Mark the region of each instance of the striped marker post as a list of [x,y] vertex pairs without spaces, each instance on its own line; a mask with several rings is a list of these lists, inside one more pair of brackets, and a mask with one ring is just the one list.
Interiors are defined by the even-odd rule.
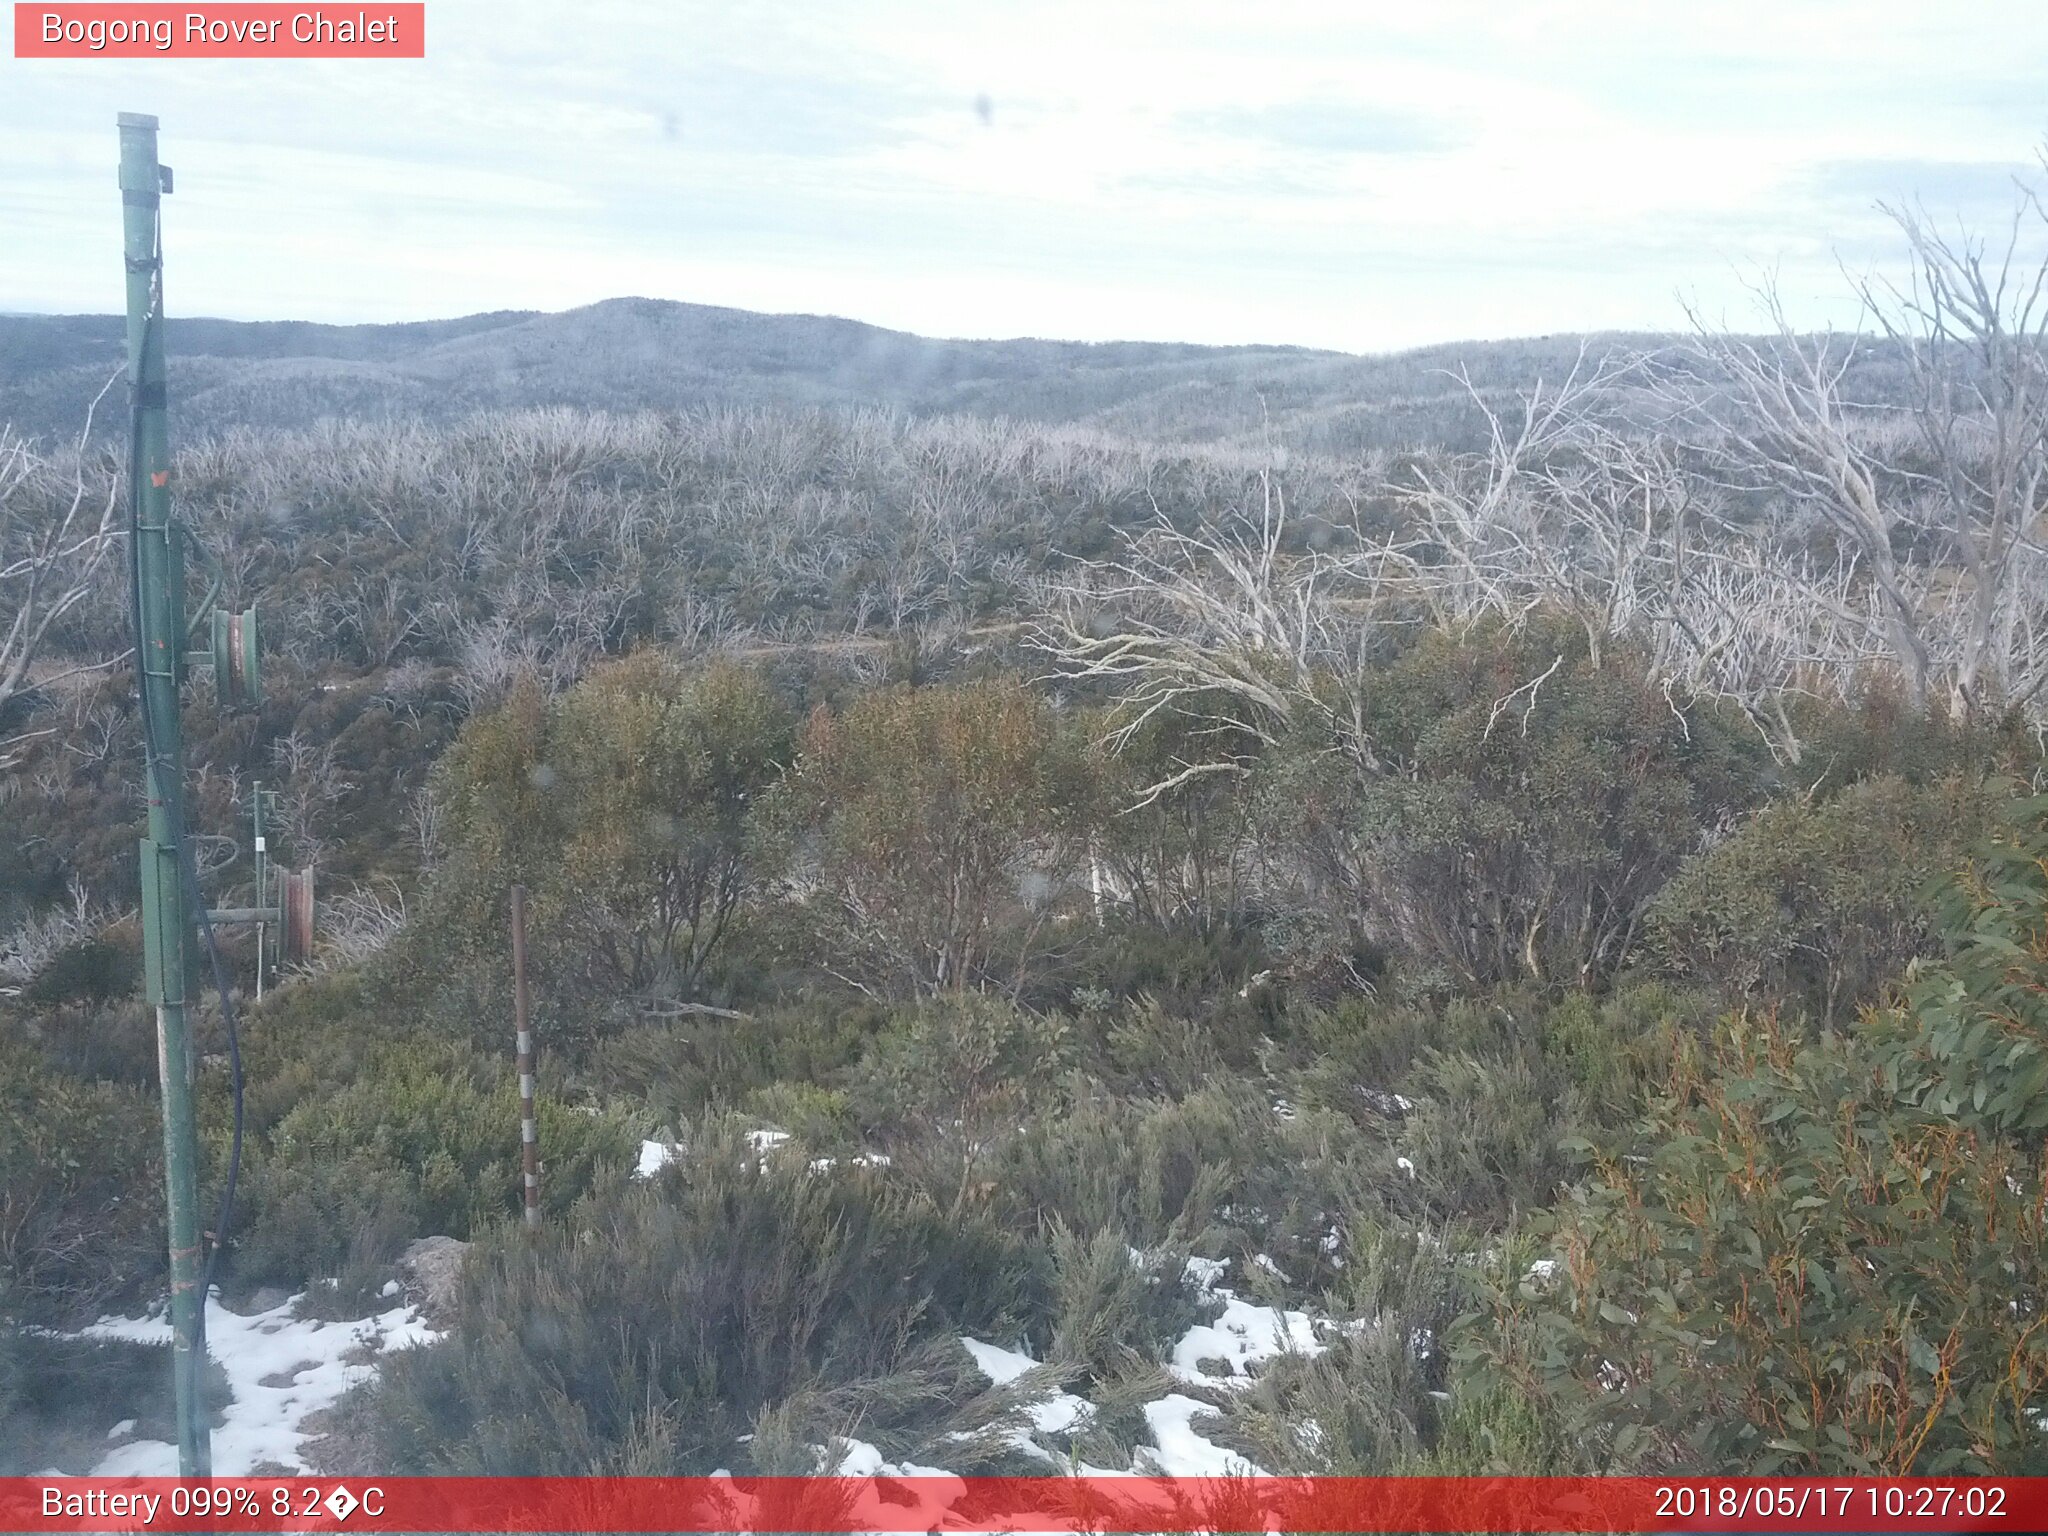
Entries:
[[530,1008],[526,960],[525,886],[516,883],[511,889],[511,915],[515,997],[516,1055],[521,1107],[521,1130],[525,1224],[530,1229],[537,1228],[540,1220],[538,1147]]

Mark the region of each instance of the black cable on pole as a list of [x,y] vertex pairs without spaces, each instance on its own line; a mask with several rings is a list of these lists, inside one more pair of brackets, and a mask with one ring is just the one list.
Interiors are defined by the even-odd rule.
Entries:
[[[221,1005],[229,1053],[233,1112],[231,1148],[225,1181],[201,1284],[197,1343],[204,1349],[206,1305],[232,1218],[244,1137],[244,1073],[239,1049],[238,1022],[226,978],[225,964],[203,895],[185,821],[182,794],[182,762],[170,760],[161,752],[146,677],[146,636],[141,597],[140,533],[142,496],[141,421],[144,401],[137,383],[131,379],[131,427],[129,467],[130,606],[135,645],[140,723],[143,731],[147,786],[151,777],[164,788],[166,816],[184,880],[209,958],[213,982]],[[143,347],[146,352],[150,333],[161,321],[162,236],[160,214],[154,241],[153,265],[157,274],[143,325]]]

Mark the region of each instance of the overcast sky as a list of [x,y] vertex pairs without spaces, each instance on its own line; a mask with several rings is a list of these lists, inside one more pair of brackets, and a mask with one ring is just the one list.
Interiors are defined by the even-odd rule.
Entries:
[[416,62],[0,61],[0,310],[110,311],[121,297],[115,112],[156,112],[178,190],[166,206],[167,289],[172,313],[343,321],[431,318],[499,308],[559,309],[623,294],[852,317],[929,334],[1289,342],[1367,352],[1444,340],[1604,328],[1674,329],[1682,293],[1736,319],[1747,279],[1774,267],[1799,321],[1854,324],[1838,261],[1861,273],[1897,257],[1876,199],[1918,196],[1935,214],[1997,229],[2048,128],[2048,7],[2030,0],[1630,3],[1090,0],[1075,4],[808,0],[803,5],[428,0],[428,58]]

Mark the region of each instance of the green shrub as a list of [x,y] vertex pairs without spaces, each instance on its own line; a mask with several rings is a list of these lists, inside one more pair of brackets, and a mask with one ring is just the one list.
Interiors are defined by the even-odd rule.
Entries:
[[1198,1252],[1210,1257],[1268,1255],[1302,1286],[1328,1272],[1330,1233],[1349,1224],[1355,1212],[1376,1211],[1392,1170],[1392,1153],[1383,1139],[1361,1135],[1351,1123],[1328,1113],[1278,1105],[1266,1085],[1225,1078],[1178,1099],[1122,1099],[1080,1080],[1055,1110],[1040,1112],[991,1145],[984,1159],[987,1207],[1013,1230],[1028,1233],[1065,1228],[1086,1239],[1107,1231],[1140,1250]]
[[1482,1370],[1506,1370],[1557,1414],[1585,1451],[1607,1467],[1818,1474],[2034,1474],[2048,1471],[2048,1333],[2048,1201],[2039,1146],[2048,1100],[2048,799],[2015,805],[2010,822],[1971,862],[1941,903],[1949,955],[1915,978],[1901,1007],[1866,1017],[1857,1029],[1808,1041],[1770,1019],[1737,1019],[1711,1041],[1679,1049],[1670,1081],[1639,1127],[1644,1156],[1593,1155],[1592,1175],[1546,1221],[1564,1266],[1552,1280],[1507,1288],[1491,1321],[1467,1333],[1464,1349]]
[[1446,1399],[1438,1408],[1439,1435],[1429,1454],[1428,1474],[1453,1477],[1579,1475],[1589,1467],[1542,1401],[1530,1397],[1503,1375],[1484,1378],[1463,1374],[1452,1377]]
[[124,996],[140,984],[141,959],[131,946],[119,944],[106,937],[92,937],[73,944],[58,952],[23,991],[23,1000],[30,1005],[48,1006],[72,1001],[103,1002]]
[[1174,1013],[1194,1013],[1216,998],[1235,995],[1255,975],[1273,965],[1261,930],[1253,926],[1208,928],[1200,931],[1159,927],[1111,910],[1102,928],[1084,927],[1066,969],[1071,988],[1098,988],[1116,999],[1148,997]]
[[1949,956],[1920,970],[1899,1004],[1847,1030],[1808,1039],[1770,1017],[1736,1018],[1706,1041],[1678,1034],[1669,1080],[1639,1123],[1634,1152],[1587,1148],[1588,1178],[1537,1224],[1560,1268],[1503,1286],[1490,1313],[1469,1321],[1459,1346],[1480,1379],[1513,1379],[1597,1469],[1821,1475],[2034,1475],[2047,1471],[2048,1253],[2040,1137],[2048,1111],[2048,800],[2022,803],[1938,903]]
[[1573,1166],[1562,1145],[1573,1135],[1606,1141],[1630,1125],[1651,1085],[1662,1080],[1674,1044],[1701,1028],[1702,1001],[1659,984],[1633,984],[1601,997],[1574,992],[1548,997],[1520,988],[1428,1005],[1359,997],[1334,1006],[1289,1008],[1279,1019],[1261,1063],[1275,1094],[1302,1117],[1278,1133],[1284,1141],[1317,1131],[1333,1198],[1360,1187],[1351,1203],[1432,1223],[1460,1220],[1496,1227],[1552,1202]]
[[743,1099],[739,1108],[743,1116],[784,1131],[808,1149],[842,1148],[856,1139],[859,1131],[852,1108],[843,1091],[805,1083],[778,1082],[754,1091]]
[[845,1075],[847,1102],[862,1128],[878,1137],[908,1176],[924,1185],[943,1207],[957,1214],[989,1190],[989,1161],[997,1145],[1020,1122],[1049,1107],[1044,1096],[1056,1093],[1073,1048],[1065,1023],[980,994],[967,993],[929,1003],[904,1013]]
[[570,1042],[600,1037],[646,1012],[697,996],[713,958],[776,856],[755,808],[789,759],[791,720],[759,674],[727,663],[694,670],[651,650],[613,664],[554,700],[524,686],[498,709],[472,719],[435,769],[435,795],[446,811],[448,856],[433,882],[422,918],[393,961],[414,997],[457,983],[492,999],[510,965],[506,890],[516,882],[528,886],[530,963],[547,1039]]
[[1915,978],[1908,990],[1904,1041],[1893,1044],[1886,1063],[1887,1083],[1924,1113],[1961,1120],[2031,1156],[2048,1124],[2048,796],[2009,804],[1996,834],[1982,844],[1938,898],[1946,955]]
[[[1701,998],[1654,983],[1636,983],[1601,997],[1572,993],[1549,998],[1513,988],[1432,1005],[1358,998],[1329,1007],[1291,1009],[1282,1021],[1278,1059],[1287,1062],[1287,1088],[1304,1102],[1379,1124],[1401,1114],[1394,1096],[1415,1100],[1435,1094],[1455,1113],[1461,1102],[1456,1091],[1445,1092],[1445,1061],[1454,1057],[1485,1066],[1514,1065],[1541,1101],[1572,1106],[1582,1128],[1623,1124],[1636,1113],[1648,1088],[1661,1079],[1671,1043],[1678,1034],[1697,1031],[1712,1014]],[[1568,1117],[1552,1115],[1561,1134]]]
[[1013,985],[1025,974],[1089,803],[1086,766],[1076,740],[1039,695],[1012,680],[889,690],[859,697],[840,716],[816,709],[799,739],[799,758],[779,803],[788,824],[814,838],[816,862],[813,914],[836,965],[871,987],[904,996],[920,996],[993,982]]
[[1248,1136],[1237,1112],[1220,1094],[1204,1094],[1185,1102],[1123,1101],[1102,1093],[1083,1093],[1053,1114],[1033,1117],[989,1150],[988,1191],[1016,1229],[1031,1231],[1057,1220],[1086,1235],[1110,1229],[1128,1234],[1137,1247],[1195,1246],[1211,1233],[1234,1171],[1233,1156],[1243,1151]]
[[1417,1077],[1414,1107],[1403,1118],[1398,1142],[1414,1168],[1407,1181],[1429,1215],[1439,1222],[1463,1217],[1487,1225],[1504,1225],[1521,1213],[1546,1206],[1555,1198],[1570,1169],[1561,1141],[1566,1129],[1584,1124],[1586,1107],[1576,1089],[1562,1088],[1530,1055],[1475,1059],[1462,1053],[1430,1053]]
[[1600,998],[1578,995],[1563,996],[1542,1011],[1539,1038],[1541,1052],[1553,1078],[1560,1078],[1578,1092],[1589,1125],[1616,1127],[1627,1125],[1663,1078],[1673,1049],[1681,1038],[1705,1032],[1715,1017],[1715,1008],[1709,996],[1652,981],[1627,984]]
[[[245,1118],[250,1135],[268,1132],[295,1108],[337,1087],[376,1073],[389,1052],[410,1052],[451,1072],[462,1072],[470,1062],[494,1066],[509,1052],[508,1030],[496,1031],[489,1057],[473,1055],[465,1035],[451,1035],[430,1027],[377,957],[369,963],[322,973],[270,991],[260,1005],[246,1007],[240,1019],[241,1051],[245,1073]],[[218,1080],[210,1074],[202,1078],[203,1110],[224,1127],[228,1102]]]
[[2024,776],[2039,762],[2040,748],[2019,710],[1995,718],[1979,710],[1961,724],[1937,706],[1915,711],[1897,680],[1876,677],[1866,680],[1855,702],[1847,707],[1816,697],[1787,699],[1788,714],[1804,745],[1794,773],[1799,787],[1814,785],[1823,796],[1866,780],[1893,776],[1917,788],[1951,777],[1980,779],[1988,773]]
[[389,1261],[412,1235],[425,1235],[434,1229],[422,1219],[415,1178],[406,1171],[347,1156],[329,1162],[270,1160],[259,1153],[251,1157],[239,1184],[236,1229],[230,1238],[234,1278],[241,1286],[278,1285],[294,1290],[316,1280],[348,1278],[348,1295],[335,1299],[344,1305],[358,1302],[364,1277],[353,1272],[352,1260]]
[[[170,1345],[126,1340],[83,1339],[0,1325],[0,1476],[31,1476],[56,1466],[73,1475],[88,1474],[108,1451],[111,1426],[132,1419],[135,1438],[177,1441]],[[226,1376],[217,1363],[209,1361],[202,1383],[203,1398],[216,1424],[230,1397]]]
[[[1182,777],[1189,763],[1254,758],[1260,745],[1248,732],[1219,730],[1216,720],[1228,712],[1220,701],[1206,714],[1210,701],[1193,696],[1180,709],[1156,712],[1128,733],[1116,732],[1116,752],[1099,751],[1091,761],[1090,852],[1110,888],[1118,893],[1117,906],[1132,915],[1134,935],[1146,935],[1167,956],[1201,952],[1188,939],[1224,940],[1243,933],[1252,914],[1259,853],[1250,784],[1242,774],[1212,773]],[[1113,717],[1085,720],[1082,727],[1096,740],[1115,727]],[[1177,778],[1182,781],[1159,794],[1147,794],[1151,787]],[[1145,978],[1139,985],[1156,987],[1163,978]],[[1135,968],[1144,966],[1145,956],[1134,955]]]
[[1291,848],[1325,900],[1338,902],[1356,930],[1410,960],[1482,987],[1514,981],[1576,986],[1603,979],[1623,962],[1648,904],[1704,830],[1756,799],[1769,775],[1763,749],[1714,708],[1694,707],[1682,718],[1631,657],[1592,660],[1577,626],[1539,617],[1517,634],[1427,635],[1396,661],[1364,678],[1360,728],[1376,764],[1370,773],[1312,740],[1262,766],[1262,819],[1268,846]]
[[1255,1065],[1255,1054],[1240,1048],[1230,1054],[1240,1057],[1234,1064],[1226,1060],[1222,1032],[1146,998],[1118,1012],[1100,1043],[1109,1079],[1121,1091],[1135,1095],[1183,1098],[1216,1080],[1233,1066],[1242,1071]]
[[394,1472],[483,1474],[702,1473],[757,1465],[743,1438],[780,1410],[783,1439],[822,1444],[831,1433],[857,1433],[893,1451],[959,1424],[956,1409],[980,1388],[952,1335],[998,1329],[1037,1306],[1018,1244],[977,1219],[943,1220],[929,1203],[898,1193],[863,1169],[813,1170],[801,1159],[753,1157],[733,1124],[697,1126],[689,1153],[647,1184],[602,1190],[535,1235],[512,1231],[488,1240],[467,1265],[453,1336],[388,1362],[372,1402],[379,1465]]
[[602,1097],[623,1096],[644,1103],[656,1119],[679,1125],[716,1105],[730,1105],[779,1083],[816,1084],[831,1080],[858,1060],[872,1038],[886,1026],[892,1015],[881,1006],[830,999],[806,999],[759,1009],[736,1019],[705,1017],[631,1027],[593,1046],[573,1068],[577,1080]]
[[108,1002],[76,1002],[29,1009],[20,1017],[0,1016],[0,1050],[24,1052],[43,1059],[51,1070],[80,1080],[113,1082],[153,1092],[159,1082],[154,1011],[137,998]]
[[160,1121],[153,1097],[110,1083],[84,1083],[49,1069],[33,1054],[11,1051],[0,1059],[0,1286],[22,1316],[51,1320],[91,1313],[146,1288],[164,1267]]
[[2033,1420],[2048,1386],[2048,1348],[2035,1325],[2048,1294],[2038,1163],[1969,1124],[1907,1108],[1887,1086],[1882,1047],[1856,1034],[1803,1043],[1767,1024],[1745,1024],[1687,1058],[1642,1128],[1647,1161],[1604,1160],[1545,1225],[1566,1262],[1555,1297],[1536,1281],[1509,1292],[1489,1337],[1470,1340],[1489,1368],[1511,1370],[1606,1468],[1771,1474],[1929,1475],[2048,1471],[2048,1438]]
[[1473,1256],[1442,1235],[1375,1228],[1354,1235],[1334,1308],[1355,1325],[1332,1335],[1322,1353],[1288,1354],[1273,1362],[1232,1406],[1229,1422],[1234,1438],[1258,1464],[1276,1472],[1347,1476],[1414,1475],[1439,1471],[1430,1457],[1444,1436],[1444,1400],[1451,1366],[1445,1332],[1474,1297]]
[[1823,801],[1784,801],[1763,808],[1730,838],[1688,863],[1659,895],[1648,916],[1647,947],[1670,969],[1694,981],[1719,986],[1735,999],[1796,1001],[1828,1021],[1840,1021],[1902,973],[1908,962],[1936,947],[1931,884],[1960,864],[1963,849],[1986,829],[1996,805],[2011,794],[2006,784],[1948,776],[1919,786],[1889,775],[1860,782]]
[[[466,1239],[522,1208],[518,1087],[506,1074],[488,1088],[451,1065],[446,1050],[387,1050],[360,1078],[300,1102],[249,1146],[243,1211],[236,1248],[236,1274],[243,1280],[295,1284],[386,1260],[411,1236],[438,1233]],[[539,1101],[543,1207],[559,1215],[596,1184],[623,1177],[637,1161],[638,1126],[614,1114],[592,1114],[545,1095]]]
[[1137,1251],[1121,1231],[1106,1227],[1084,1238],[1054,1216],[1047,1233],[1052,1269],[1051,1321],[1046,1361],[1069,1371],[1082,1383],[1113,1382],[1125,1373],[1164,1359],[1174,1343],[1187,1329],[1214,1311],[1186,1280],[1187,1249],[1175,1246]]
[[1430,1052],[1452,1050],[1476,1056],[1522,1055],[1535,1048],[1533,1020],[1541,1015],[1541,1004],[1527,993],[1503,990],[1485,996],[1452,998],[1439,1006],[1363,996],[1326,1006],[1290,1009],[1279,1032],[1293,1087],[1309,1101],[1343,1114],[1385,1116],[1392,1111],[1389,1096],[1413,1088]]

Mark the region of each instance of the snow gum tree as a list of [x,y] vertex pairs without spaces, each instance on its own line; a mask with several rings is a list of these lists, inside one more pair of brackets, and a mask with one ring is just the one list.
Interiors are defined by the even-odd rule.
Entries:
[[1809,1037],[1769,1016],[1735,1020],[1710,1042],[1679,1050],[1669,1082],[1639,1126],[1640,1157],[1585,1146],[1591,1174],[1544,1223],[1562,1260],[1554,1275],[1531,1275],[1502,1300],[1500,1329],[1484,1342],[1468,1332],[1467,1358],[1509,1371],[1568,1419],[1580,1444],[1606,1467],[1868,1475],[2037,1474],[2048,1470],[2048,1440],[2035,1407],[2048,1376],[2048,1207],[2041,1139],[2048,1109],[2048,805],[2039,800],[1964,873],[1944,903],[1950,955],[1911,981],[1904,1005],[1842,1033]]

